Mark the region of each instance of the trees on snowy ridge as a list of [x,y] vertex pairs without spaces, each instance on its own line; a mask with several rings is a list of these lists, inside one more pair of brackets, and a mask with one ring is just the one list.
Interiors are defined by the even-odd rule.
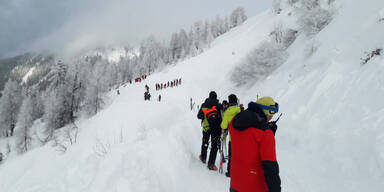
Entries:
[[183,28],[177,33],[173,33],[171,39],[169,47],[171,62],[176,62],[187,57],[196,55],[202,53],[205,49],[210,47],[210,43],[217,37],[227,32],[232,28],[240,25],[246,21],[247,17],[244,8],[236,8],[232,13],[230,17],[225,17],[224,19],[217,17],[213,22],[205,21],[197,21],[192,25],[188,34]]
[[[15,140],[13,148],[22,153],[31,149],[36,142],[43,144],[55,139],[55,132],[60,128],[69,124],[73,124],[79,114],[94,115],[103,107],[105,93],[128,82],[135,77],[151,73],[167,65],[201,53],[206,49],[215,38],[223,34],[232,28],[241,24],[247,19],[244,9],[239,8],[234,10],[231,16],[223,19],[217,17],[213,22],[205,21],[195,22],[191,27],[189,33],[182,28],[178,33],[173,33],[170,42],[158,42],[153,35],[143,41],[138,52],[132,48],[125,48],[126,57],[122,57],[116,61],[110,61],[107,57],[103,57],[103,50],[93,55],[82,57],[70,63],[60,61],[51,64],[47,73],[42,74],[39,81],[34,84],[27,83],[23,84],[10,79],[6,84],[0,99],[0,137],[9,137],[14,136]],[[31,130],[34,124],[39,118],[45,127],[40,127],[41,130]]]

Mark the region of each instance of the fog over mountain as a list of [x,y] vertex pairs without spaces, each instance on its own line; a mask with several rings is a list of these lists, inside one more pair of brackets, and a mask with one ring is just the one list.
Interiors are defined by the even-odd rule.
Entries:
[[197,0],[193,1],[183,0],[164,0],[160,1],[152,0],[113,0],[109,1],[95,0],[84,0],[80,1],[74,0],[61,1],[39,0],[30,1],[26,0],[6,0],[0,2],[0,24],[2,29],[0,33],[0,58],[12,56],[29,51],[47,51],[63,54],[73,54],[83,50],[99,46],[137,44],[152,33],[159,39],[169,39],[172,32],[188,27],[197,20],[213,19],[218,15],[223,17],[227,15],[236,7],[245,7],[248,16],[254,15],[270,6],[271,2],[267,0],[241,0],[231,1],[213,0],[209,1]]

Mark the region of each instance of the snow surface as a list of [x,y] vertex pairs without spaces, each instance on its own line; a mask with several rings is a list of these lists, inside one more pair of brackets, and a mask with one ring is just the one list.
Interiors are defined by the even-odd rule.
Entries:
[[[184,61],[150,76],[140,84],[132,84],[120,88],[120,95],[116,95],[116,91],[110,92],[110,105],[92,118],[79,120],[80,131],[77,143],[69,148],[63,155],[50,145],[35,149],[23,155],[10,158],[0,166],[0,191],[15,192],[88,191],[93,192],[114,191],[118,192],[167,191],[204,191],[211,192],[228,191],[230,180],[223,175],[208,170],[198,159],[201,142],[201,131],[200,122],[196,117],[197,109],[189,110],[190,97],[199,106],[208,95],[209,91],[215,90],[222,101],[231,93],[237,94],[243,104],[256,99],[256,95],[262,96],[266,95],[274,97],[279,103],[283,115],[278,124],[277,141],[277,153],[280,166],[283,192],[318,192],[347,191],[352,192],[371,191],[378,192],[384,189],[384,117],[384,104],[382,100],[384,93],[384,56],[375,56],[366,65],[361,65],[361,58],[365,57],[367,52],[384,47],[384,25],[377,22],[377,14],[384,6],[383,0],[358,1],[336,0],[339,9],[335,18],[327,27],[311,40],[306,39],[302,34],[288,50],[290,56],[288,61],[263,81],[246,88],[235,88],[229,81],[230,73],[246,54],[264,40],[268,39],[268,35],[276,24],[282,23],[286,26],[295,26],[293,18],[287,16],[288,10],[275,17],[270,11],[251,18],[247,22],[215,40],[210,49],[198,56]],[[159,91],[154,90],[155,83],[167,82],[181,77],[183,82],[180,86]],[[146,103],[143,99],[145,83],[151,86],[152,100]],[[316,52],[311,56],[306,55],[306,50],[313,45],[317,46]],[[155,101],[159,93],[163,97],[161,102]]]
[[32,67],[26,74],[22,79],[22,82],[25,83],[27,82],[29,78],[33,73],[33,72],[35,69],[35,67]]

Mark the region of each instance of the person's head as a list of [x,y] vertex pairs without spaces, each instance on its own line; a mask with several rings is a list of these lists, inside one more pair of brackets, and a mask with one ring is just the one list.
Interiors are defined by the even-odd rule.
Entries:
[[273,98],[269,97],[262,97],[257,100],[256,103],[259,104],[260,109],[262,109],[264,113],[267,117],[267,121],[271,120],[273,116],[273,115],[277,113],[279,109],[279,107],[278,103],[273,100]]
[[209,94],[209,98],[212,99],[217,99],[217,95],[215,91],[211,91]]
[[224,108],[228,107],[228,103],[227,100],[223,100],[222,104]]
[[229,105],[237,105],[238,104],[238,100],[236,96],[237,95],[231,94],[228,96]]

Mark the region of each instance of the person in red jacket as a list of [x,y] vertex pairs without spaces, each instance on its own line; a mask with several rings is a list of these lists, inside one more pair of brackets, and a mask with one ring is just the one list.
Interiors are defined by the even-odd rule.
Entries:
[[272,118],[274,114],[278,112],[278,104],[270,97],[263,97],[254,102],[250,102],[247,109],[239,113],[234,117],[229,126],[229,130],[231,137],[231,154],[232,152],[230,172],[231,173],[230,192],[281,192],[281,183],[278,164],[276,158],[275,139],[274,135],[277,128],[275,123],[268,123]]

